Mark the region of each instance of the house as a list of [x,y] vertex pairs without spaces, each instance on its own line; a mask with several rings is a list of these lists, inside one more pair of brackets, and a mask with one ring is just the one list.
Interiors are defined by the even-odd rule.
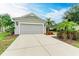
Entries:
[[22,16],[23,17],[19,17],[13,18],[15,23],[15,34],[44,34],[46,31],[46,29],[44,25],[45,21],[40,18],[36,15],[32,13],[30,13],[30,14]]

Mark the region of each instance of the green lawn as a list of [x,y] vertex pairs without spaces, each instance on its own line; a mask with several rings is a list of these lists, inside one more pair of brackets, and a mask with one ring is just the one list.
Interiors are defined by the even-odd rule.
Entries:
[[10,36],[10,33],[6,32],[2,32],[4,33],[0,33],[0,41],[5,39],[9,34]]
[[73,46],[77,47],[78,49],[79,47],[79,41],[78,41],[76,42],[75,42]]
[[1,40],[0,43],[0,55],[7,49],[16,38],[18,36],[12,35],[13,36],[8,36],[10,37],[4,40]]
[[10,33],[4,32],[2,33],[0,33],[0,55],[8,48],[11,43],[15,40],[17,36],[15,35],[10,35]]

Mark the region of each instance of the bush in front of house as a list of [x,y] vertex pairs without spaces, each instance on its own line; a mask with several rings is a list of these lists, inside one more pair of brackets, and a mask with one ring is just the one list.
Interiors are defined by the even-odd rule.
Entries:
[[3,27],[4,28],[6,32],[10,32],[12,35],[14,33],[14,29],[15,29],[14,23],[11,18],[8,14],[4,14],[6,15],[0,15],[0,22],[1,20],[0,24],[2,28]]

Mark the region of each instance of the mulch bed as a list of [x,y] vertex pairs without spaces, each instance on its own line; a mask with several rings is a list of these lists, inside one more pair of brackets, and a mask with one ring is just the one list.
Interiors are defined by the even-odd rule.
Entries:
[[16,35],[9,35],[11,36],[7,36],[5,40],[11,40],[12,38],[16,38],[18,36]]
[[73,45],[78,41],[74,40],[70,40],[70,39],[65,40],[61,39],[63,40],[59,39],[60,40],[67,43],[71,45]]
[[[56,36],[54,37],[53,35],[53,38],[59,39],[59,40],[71,45],[77,47],[76,44],[78,43],[79,45],[79,41],[77,40],[65,39],[67,40],[57,38]],[[79,47],[78,46],[78,48],[79,48]]]

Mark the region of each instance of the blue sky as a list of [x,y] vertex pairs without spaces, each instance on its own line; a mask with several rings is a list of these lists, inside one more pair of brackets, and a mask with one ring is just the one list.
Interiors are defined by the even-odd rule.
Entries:
[[[73,4],[67,3],[34,3],[36,4],[32,3],[34,4],[29,4],[29,7],[28,8],[33,11],[33,12],[37,10],[38,8],[40,11],[38,13],[41,11],[42,14],[46,14],[52,11],[51,9],[60,10],[62,9],[71,7]],[[34,7],[34,11],[33,9]],[[36,10],[35,9],[36,7]]]
[[34,13],[40,17],[44,19],[48,17],[52,18],[50,19],[53,20],[57,23],[62,21],[62,18],[64,14],[74,3],[30,3],[26,4],[28,3],[24,3],[14,4],[8,3],[6,4],[0,4],[0,12],[1,14],[6,13],[10,14],[12,17],[17,17],[22,16],[26,14],[31,13],[31,12]]
[[29,4],[29,8],[28,6],[29,10],[30,10],[35,13],[41,15],[41,18],[44,18],[49,17],[57,23],[62,21],[63,19],[62,18],[64,14],[69,8],[73,6],[73,4],[71,3],[38,3],[40,4],[37,3],[35,4]]
[[50,7],[52,9],[57,9],[58,10],[63,8],[67,8],[73,5],[74,4],[68,3],[38,3],[34,4],[30,4],[29,7],[33,6],[41,9],[45,11],[50,11]]

